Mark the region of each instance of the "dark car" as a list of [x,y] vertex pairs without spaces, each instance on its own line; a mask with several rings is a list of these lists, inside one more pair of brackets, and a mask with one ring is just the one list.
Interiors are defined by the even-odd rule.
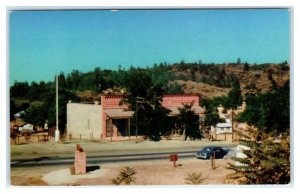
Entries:
[[215,153],[215,157],[216,159],[219,158],[223,158],[227,153],[228,152],[221,147],[217,146],[208,146],[206,147],[205,147],[201,150],[196,153],[196,157],[198,158],[205,159],[209,159],[214,156],[214,152]]

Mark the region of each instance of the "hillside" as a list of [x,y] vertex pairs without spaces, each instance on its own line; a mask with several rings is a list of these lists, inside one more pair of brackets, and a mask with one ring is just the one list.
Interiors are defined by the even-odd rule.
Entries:
[[254,65],[242,64],[238,65],[232,64],[227,64],[213,65],[207,66],[207,69],[197,67],[190,65],[184,65],[177,64],[169,68],[169,71],[176,75],[176,82],[184,87],[184,91],[188,93],[197,93],[201,94],[205,97],[209,98],[217,96],[226,95],[230,88],[230,79],[235,76],[240,83],[243,95],[247,93],[264,93],[270,91],[272,84],[273,79],[277,86],[282,86],[290,77],[289,66],[286,64],[276,64]]
[[210,98],[222,96],[226,96],[230,89],[228,88],[223,88],[214,86],[204,83],[199,83],[192,81],[177,80],[171,83],[176,83],[182,86],[185,93],[196,93],[200,94],[202,98]]
[[[167,72],[169,77],[164,79],[168,80],[168,85],[179,85],[182,89],[184,93],[195,93],[199,94],[204,98],[211,98],[221,96],[226,96],[230,89],[232,80],[236,77],[240,83],[243,95],[250,93],[264,93],[270,91],[273,79],[277,86],[282,86],[289,79],[290,75],[288,64],[281,63],[283,64],[264,64],[260,65],[238,64],[240,65],[232,64],[206,64],[202,65],[196,64],[184,64],[162,65],[153,68],[161,69]],[[100,98],[99,93],[88,90],[78,91],[75,94],[84,101],[99,100]],[[114,86],[101,91],[101,94],[118,94],[126,93],[126,89],[121,87]],[[162,72],[158,72],[159,75]]]

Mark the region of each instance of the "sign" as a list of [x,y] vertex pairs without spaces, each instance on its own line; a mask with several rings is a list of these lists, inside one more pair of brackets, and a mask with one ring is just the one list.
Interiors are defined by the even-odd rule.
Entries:
[[170,161],[173,161],[173,165],[176,169],[176,161],[178,161],[178,154],[170,154]]
[[171,154],[170,157],[170,161],[178,161],[178,154]]

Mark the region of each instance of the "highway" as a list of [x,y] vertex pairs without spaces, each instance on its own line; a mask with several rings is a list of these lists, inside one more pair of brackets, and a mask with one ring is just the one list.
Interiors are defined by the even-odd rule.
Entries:
[[[139,154],[116,155],[89,156],[87,156],[87,164],[92,164],[120,162],[136,161],[157,160],[164,160],[169,159],[169,155],[172,154],[178,154],[179,158],[190,158],[195,157],[195,153],[199,150],[188,150],[190,151],[176,152],[155,153]],[[74,162],[74,157],[41,157],[39,158],[19,160],[12,160],[11,163],[11,167],[13,168],[17,167],[48,166],[56,165],[73,164]],[[227,149],[231,154],[234,149],[234,147],[228,147]]]

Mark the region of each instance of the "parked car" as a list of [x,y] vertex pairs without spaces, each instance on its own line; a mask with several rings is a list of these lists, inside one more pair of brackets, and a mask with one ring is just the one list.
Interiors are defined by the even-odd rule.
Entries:
[[218,158],[223,158],[227,153],[228,152],[221,147],[219,146],[206,146],[208,147],[204,147],[201,151],[200,149],[196,154],[197,159],[198,158],[205,159],[211,159],[209,158],[213,157],[213,156],[215,152],[215,156],[216,160]]

